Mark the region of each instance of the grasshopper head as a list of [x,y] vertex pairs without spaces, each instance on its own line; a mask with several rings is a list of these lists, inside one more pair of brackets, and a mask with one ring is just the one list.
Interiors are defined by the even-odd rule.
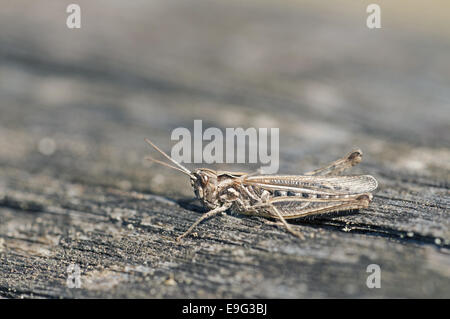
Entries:
[[191,178],[191,184],[194,190],[196,197],[201,200],[204,204],[210,208],[214,208],[218,206],[217,195],[217,185],[218,177],[216,172],[212,170],[204,168],[196,170]]
[[145,140],[148,144],[161,154],[176,166],[151,158],[152,157],[147,157],[148,160],[173,169],[183,173],[189,176],[191,181],[191,184],[194,190],[196,197],[202,201],[205,206],[212,209],[218,207],[220,204],[218,198],[218,191],[217,187],[218,183],[218,174],[214,170],[203,168],[197,169],[194,173],[175,160],[156,146],[154,143],[147,139]]

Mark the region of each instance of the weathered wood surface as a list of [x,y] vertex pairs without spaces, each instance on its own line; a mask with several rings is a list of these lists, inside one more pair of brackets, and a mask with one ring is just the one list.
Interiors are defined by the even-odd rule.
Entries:
[[[78,1],[82,9],[82,29],[70,30],[65,27],[65,4],[58,1],[1,3],[0,24],[0,296],[48,298],[70,297],[183,298],[261,297],[282,298],[337,297],[450,297],[450,221],[449,214],[450,124],[450,40],[447,7],[429,6],[420,23],[409,23],[421,4],[414,1],[409,8],[384,2],[383,29],[374,31],[365,28],[365,5],[326,1],[321,7],[311,2],[284,3],[192,1],[166,2]],[[149,136],[165,150],[171,149],[170,132],[176,127],[192,127],[194,119],[202,119],[207,127],[280,127],[280,173],[298,173],[313,169],[344,154],[355,145],[364,149],[364,160],[354,173],[374,174],[380,185],[369,209],[290,222],[308,237],[303,242],[258,218],[228,214],[204,223],[197,228],[197,235],[176,243],[172,240],[204,212],[196,201],[185,176],[142,160],[150,151],[142,139]],[[382,270],[381,289],[366,288],[366,266],[377,263]],[[66,287],[67,266],[78,263],[82,272],[80,290]],[[230,170],[255,169],[241,165],[215,165]]]

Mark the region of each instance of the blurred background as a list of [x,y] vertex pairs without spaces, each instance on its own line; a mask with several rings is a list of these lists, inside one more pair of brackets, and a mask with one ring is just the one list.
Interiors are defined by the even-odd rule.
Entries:
[[[192,128],[194,119],[202,119],[205,127],[280,127],[281,169],[307,156],[320,156],[331,161],[330,148],[344,152],[357,145],[370,154],[372,160],[383,159],[400,168],[422,170],[449,164],[450,82],[450,7],[446,1],[409,1],[407,7],[402,1],[380,1],[382,29],[369,29],[366,25],[368,0],[350,5],[347,1],[188,1],[80,1],[82,29],[69,29],[66,25],[68,1],[19,1],[2,3],[0,14],[0,29],[1,159],[14,163],[28,161],[32,144],[37,145],[42,138],[49,137],[59,153],[77,159],[69,166],[92,172],[97,161],[103,170],[120,159],[127,163],[141,165],[141,159],[147,150],[142,137],[150,137],[167,151],[171,148],[170,133],[176,127]],[[398,148],[409,148],[413,154],[399,153]]]
[[[182,175],[146,162],[143,158],[151,151],[142,140],[147,136],[168,152],[171,147],[170,133],[177,127],[193,128],[193,119],[203,119],[203,127],[280,127],[280,173],[298,173],[309,170],[335,159],[355,147],[361,147],[366,157],[356,171],[375,175],[380,181],[379,200],[394,193],[403,200],[433,202],[440,204],[439,222],[430,218],[435,237],[448,245],[449,223],[447,208],[450,162],[450,5],[448,1],[393,0],[361,1],[330,0],[322,1],[203,1],[197,0],[75,1],[81,7],[81,29],[69,29],[66,25],[68,1],[16,1],[0,1],[0,195],[19,193],[16,199],[37,194],[83,194],[83,184],[166,196],[170,198],[188,198],[193,196],[187,180]],[[366,27],[367,7],[372,2],[381,6],[381,30]],[[14,223],[14,215],[4,209],[1,234],[17,235],[20,231]],[[248,165],[210,165],[209,167],[247,171]],[[429,232],[412,219],[408,226],[426,236]],[[423,198],[421,188],[433,187],[430,197]],[[421,181],[420,185],[398,186],[413,179]],[[448,265],[448,253],[439,260]],[[12,206],[11,201],[3,200],[3,206]],[[450,275],[439,266],[446,279]],[[287,296],[302,296],[297,292]]]

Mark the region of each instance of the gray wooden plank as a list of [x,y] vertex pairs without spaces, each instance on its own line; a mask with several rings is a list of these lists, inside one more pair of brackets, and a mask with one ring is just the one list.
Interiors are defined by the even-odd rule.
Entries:
[[[119,1],[108,1],[108,7],[80,0],[85,23],[80,32],[64,28],[65,7],[50,1],[43,11],[34,4],[25,12],[20,6],[3,5],[0,14],[0,297],[57,298],[61,297],[188,298],[258,297],[267,298],[356,297],[450,297],[450,207],[449,92],[450,70],[446,61],[450,47],[450,36],[446,33],[437,34],[425,28],[417,32],[387,19],[385,28],[376,33],[366,29],[357,10],[338,16],[332,3],[327,9],[308,2],[296,5],[261,3],[210,2],[168,3],[160,0],[130,8]],[[280,173],[303,173],[339,157],[356,145],[364,150],[364,160],[353,172],[375,175],[380,185],[369,208],[364,210],[289,221],[308,238],[303,242],[259,218],[229,213],[199,225],[196,235],[176,244],[173,240],[204,212],[194,199],[187,177],[142,160],[151,151],[142,140],[148,136],[167,151],[171,148],[170,133],[176,127],[192,128],[194,119],[202,119],[205,127],[280,127]],[[379,264],[382,271],[382,288],[367,289],[367,265]],[[77,263],[82,271],[80,290],[67,288],[67,266]],[[254,170],[256,165],[214,165],[210,167],[234,170]]]

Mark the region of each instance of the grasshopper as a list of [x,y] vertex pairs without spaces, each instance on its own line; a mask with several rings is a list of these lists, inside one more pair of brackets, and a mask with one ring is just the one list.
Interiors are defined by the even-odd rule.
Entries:
[[184,233],[177,237],[178,241],[190,234],[198,224],[204,220],[220,214],[230,209],[242,214],[259,216],[277,219],[286,230],[300,239],[304,239],[302,233],[293,229],[285,220],[320,214],[347,210],[366,209],[374,196],[370,193],[377,188],[378,184],[375,178],[369,175],[349,176],[339,174],[362,161],[362,151],[358,149],[352,151],[342,158],[337,160],[322,168],[300,175],[260,175],[253,173],[218,171],[206,168],[201,168],[191,171],[173,159],[149,140],[145,139],[148,144],[176,166],[148,157],[147,159],[179,171],[189,176],[195,195],[208,210],[189,227]]

